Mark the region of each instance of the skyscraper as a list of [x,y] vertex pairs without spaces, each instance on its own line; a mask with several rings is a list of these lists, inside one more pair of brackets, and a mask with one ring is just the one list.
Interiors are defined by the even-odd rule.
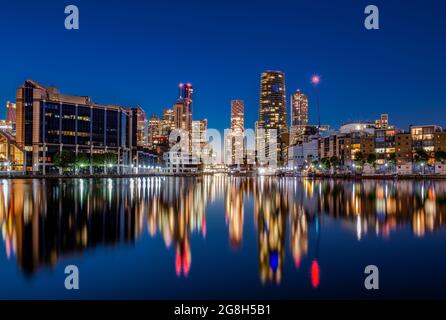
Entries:
[[245,153],[244,120],[244,101],[240,100],[231,100],[231,127],[229,137],[228,146],[230,146],[230,151],[231,159],[230,163],[234,165],[241,165],[244,163]]
[[305,130],[308,125],[308,97],[303,93],[299,89],[293,94],[291,96],[291,125],[290,144],[296,144],[300,140],[300,136],[304,134]]
[[238,129],[244,130],[244,101],[242,100],[232,100],[231,103],[231,130]]
[[205,156],[206,149],[207,145],[207,135],[208,123],[207,118],[203,120],[196,120],[192,121],[192,150],[193,156],[198,163],[202,163]]
[[182,129],[190,132],[192,127],[192,113],[190,109],[189,105],[186,101],[182,100],[178,100],[174,105],[174,117],[175,129]]
[[158,139],[161,134],[162,130],[161,126],[161,122],[157,115],[154,114],[148,122],[148,129],[149,135],[148,133],[149,139],[148,138],[149,147],[151,148],[155,147],[158,143],[157,139]]
[[174,128],[175,130],[175,121],[174,110],[172,109],[164,109],[163,113],[162,124],[162,135],[166,137],[168,137],[170,133]]
[[266,148],[265,152],[267,159],[269,156],[270,135],[268,131],[270,129],[277,130],[277,165],[284,165],[287,161],[287,150],[289,142],[289,135],[287,122],[285,76],[283,72],[279,71],[266,71],[261,74],[260,99],[258,129],[265,129],[265,144]]
[[181,129],[186,130],[190,132],[192,128],[192,110],[193,92],[193,88],[191,84],[182,84],[182,82],[179,86],[179,97],[174,106],[174,113],[175,129]]

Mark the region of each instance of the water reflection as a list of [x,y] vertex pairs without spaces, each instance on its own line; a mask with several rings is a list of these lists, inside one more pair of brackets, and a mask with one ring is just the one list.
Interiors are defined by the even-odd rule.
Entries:
[[[224,203],[224,219],[218,220],[226,223],[228,244],[234,254],[243,249],[244,231],[247,224],[253,226],[257,232],[256,247],[246,248],[258,258],[258,272],[261,283],[281,283],[287,256],[291,257],[295,270],[299,271],[304,260],[310,263],[310,278],[312,287],[318,287],[320,283],[320,266],[318,261],[319,239],[327,219],[339,222],[350,231],[353,241],[361,241],[366,235],[388,238],[399,229],[410,228],[414,237],[422,237],[437,230],[444,225],[446,210],[446,183],[438,181],[357,181],[307,180],[292,178],[234,178],[221,176],[196,179],[180,178],[159,178],[81,180],[2,180],[0,187],[0,222],[6,257],[11,260],[14,256],[24,274],[31,276],[43,267],[52,266],[65,257],[81,254],[85,250],[92,248],[136,243],[146,232],[153,238],[161,236],[166,248],[174,248],[175,259],[167,270],[175,270],[177,277],[189,277],[193,259],[192,237],[198,237],[206,241],[207,231],[206,219],[221,219],[223,212],[213,212],[212,217],[205,212],[209,204],[220,201]],[[217,254],[225,248],[214,248]]]

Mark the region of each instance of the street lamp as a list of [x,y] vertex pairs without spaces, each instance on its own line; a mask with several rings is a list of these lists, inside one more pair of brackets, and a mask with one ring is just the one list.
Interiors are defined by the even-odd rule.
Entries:
[[318,130],[320,134],[320,124],[321,126],[320,119],[319,100],[318,95],[318,91],[317,89],[321,79],[319,75],[313,75],[311,79],[311,83],[312,83],[315,89],[316,105],[318,116]]

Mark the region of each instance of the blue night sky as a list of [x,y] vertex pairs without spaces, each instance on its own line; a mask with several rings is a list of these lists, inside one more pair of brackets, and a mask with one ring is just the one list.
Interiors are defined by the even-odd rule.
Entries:
[[[401,1],[393,0],[339,0],[211,1],[207,0],[119,1],[25,1],[2,1],[0,8],[0,37],[2,45],[0,52],[0,102],[2,107],[7,100],[15,101],[15,90],[27,77],[46,85],[57,85],[64,93],[91,96],[95,102],[143,106],[149,116],[171,106],[176,99],[178,82],[191,82],[195,89],[193,119],[208,118],[210,128],[222,129],[230,126],[230,99],[245,99],[246,127],[252,127],[258,115],[259,80],[261,71],[269,69],[283,70],[286,75],[287,99],[298,88],[310,95],[310,120],[315,124],[317,118],[310,78],[313,73],[321,74],[320,101],[322,123],[338,126],[345,121],[362,119],[373,120],[381,113],[389,113],[391,122],[405,129],[410,124],[439,124],[446,127],[446,95],[444,75],[446,70],[446,25],[444,1],[422,0]],[[64,27],[64,7],[70,4],[78,5],[80,12],[80,31],[67,31]],[[380,10],[380,31],[369,31],[364,28],[364,9],[369,4],[376,4]]]

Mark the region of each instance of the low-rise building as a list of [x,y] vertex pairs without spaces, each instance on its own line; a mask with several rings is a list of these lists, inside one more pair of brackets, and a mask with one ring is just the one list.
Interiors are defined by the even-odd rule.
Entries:
[[296,144],[289,147],[288,153],[288,167],[295,169],[302,169],[305,165],[310,164],[314,161],[317,161],[319,158],[319,141],[318,136],[313,136],[308,138],[308,140],[300,144]]
[[401,132],[396,134],[395,141],[395,148],[396,160],[398,165],[402,165],[407,163],[411,163],[413,159],[412,148],[412,142],[410,133]]

